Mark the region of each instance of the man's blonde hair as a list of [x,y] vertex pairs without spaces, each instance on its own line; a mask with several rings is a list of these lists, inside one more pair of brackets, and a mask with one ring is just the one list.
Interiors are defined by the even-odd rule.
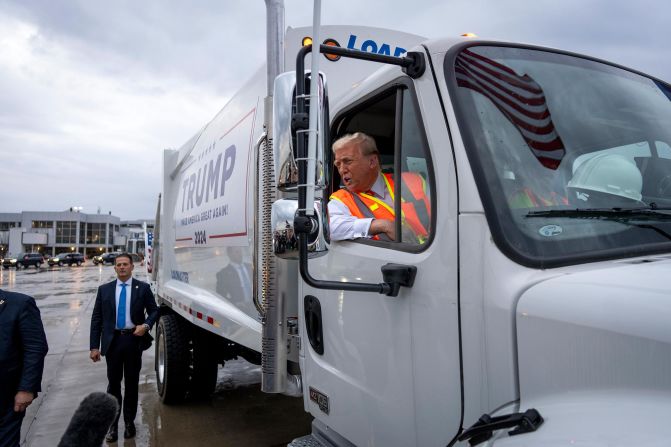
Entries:
[[379,156],[379,152],[374,139],[368,135],[362,132],[358,132],[351,134],[346,134],[335,141],[332,146],[332,151],[335,153],[344,146],[348,144],[357,144],[361,151],[362,155],[370,155],[375,154]]

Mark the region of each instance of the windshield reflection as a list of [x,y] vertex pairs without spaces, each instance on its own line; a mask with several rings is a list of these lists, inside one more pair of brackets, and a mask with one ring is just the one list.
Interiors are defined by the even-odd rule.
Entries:
[[[458,105],[458,119],[474,169],[492,231],[503,250],[529,263],[564,264],[587,257],[618,256],[618,248],[629,255],[642,250],[661,251],[656,244],[669,242],[661,232],[645,231],[641,226],[619,225],[606,219],[575,219],[564,222],[555,215],[524,219],[530,210],[671,207],[671,113],[670,90],[668,85],[619,68],[569,55],[522,48],[472,46],[463,50],[445,68],[452,71]],[[663,219],[662,226],[669,225],[668,219]],[[548,225],[559,226],[549,231]]]

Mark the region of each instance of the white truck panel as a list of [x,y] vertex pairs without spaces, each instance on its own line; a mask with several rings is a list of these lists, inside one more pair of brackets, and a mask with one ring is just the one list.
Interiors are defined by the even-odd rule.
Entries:
[[523,401],[540,398],[545,395],[587,390],[627,389],[634,390],[646,389],[667,392],[671,387],[671,309],[668,305],[671,287],[667,279],[671,272],[671,259],[649,257],[645,263],[638,260],[622,261],[596,265],[595,269],[558,277],[536,285],[523,294],[517,306],[517,325],[519,352],[520,397]]
[[647,390],[591,390],[549,395],[525,401],[525,405],[538,409],[546,420],[538,431],[515,436],[507,436],[505,429],[500,432],[500,438],[481,446],[492,445],[499,447],[526,446],[545,446],[549,447],[572,446],[597,446],[620,447],[636,446],[647,447],[661,447],[669,445],[671,441],[671,426],[668,422],[669,407],[671,409],[671,394]]
[[[217,334],[256,351],[260,351],[260,339],[258,335],[261,330],[261,323],[248,315],[235,305],[204,289],[195,287],[180,281],[170,280],[162,288],[163,298],[173,304],[173,310],[192,323]],[[225,320],[226,324],[222,324]]]
[[[222,280],[231,277],[224,272],[233,249],[244,265],[249,265],[252,257],[253,225],[254,160],[253,145],[261,130],[261,124],[258,119],[263,113],[260,97],[264,84],[263,73],[260,69],[238,94],[233,98],[201,133],[182,147],[179,156],[180,163],[178,171],[171,176],[176,165],[166,167],[161,237],[163,249],[158,288],[159,297],[167,294],[168,283],[178,281],[186,285],[176,297],[182,300],[172,305],[197,307],[201,313],[219,318],[220,330],[210,325],[205,327],[214,332],[236,334],[237,330],[236,313],[227,314],[231,304],[254,320],[258,317],[251,298],[251,287],[244,288],[237,284],[235,290]],[[201,298],[217,296],[223,303]]]

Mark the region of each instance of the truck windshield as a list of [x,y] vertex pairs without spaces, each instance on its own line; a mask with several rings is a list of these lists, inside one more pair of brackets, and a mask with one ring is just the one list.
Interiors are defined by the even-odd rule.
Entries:
[[469,46],[446,60],[445,71],[455,102],[458,123],[475,176],[491,230],[497,245],[510,257],[526,265],[550,267],[593,260],[671,251],[671,89],[668,84],[604,63],[575,56],[536,49],[493,46]]

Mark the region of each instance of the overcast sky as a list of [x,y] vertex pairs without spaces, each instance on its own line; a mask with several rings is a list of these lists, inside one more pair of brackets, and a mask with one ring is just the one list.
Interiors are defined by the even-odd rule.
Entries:
[[[261,0],[61,0],[0,0],[0,212],[59,211],[80,205],[85,213],[109,212],[124,219],[153,218],[161,185],[162,149],[180,147],[222,108],[228,99],[263,62],[265,54],[265,3]],[[323,1],[322,23],[364,25],[391,28],[430,37],[455,36],[468,31],[487,37],[538,44],[584,53],[610,60],[671,81],[671,3],[664,0],[621,1],[617,0],[368,0]],[[308,26],[312,20],[311,1],[286,0],[286,26]]]

